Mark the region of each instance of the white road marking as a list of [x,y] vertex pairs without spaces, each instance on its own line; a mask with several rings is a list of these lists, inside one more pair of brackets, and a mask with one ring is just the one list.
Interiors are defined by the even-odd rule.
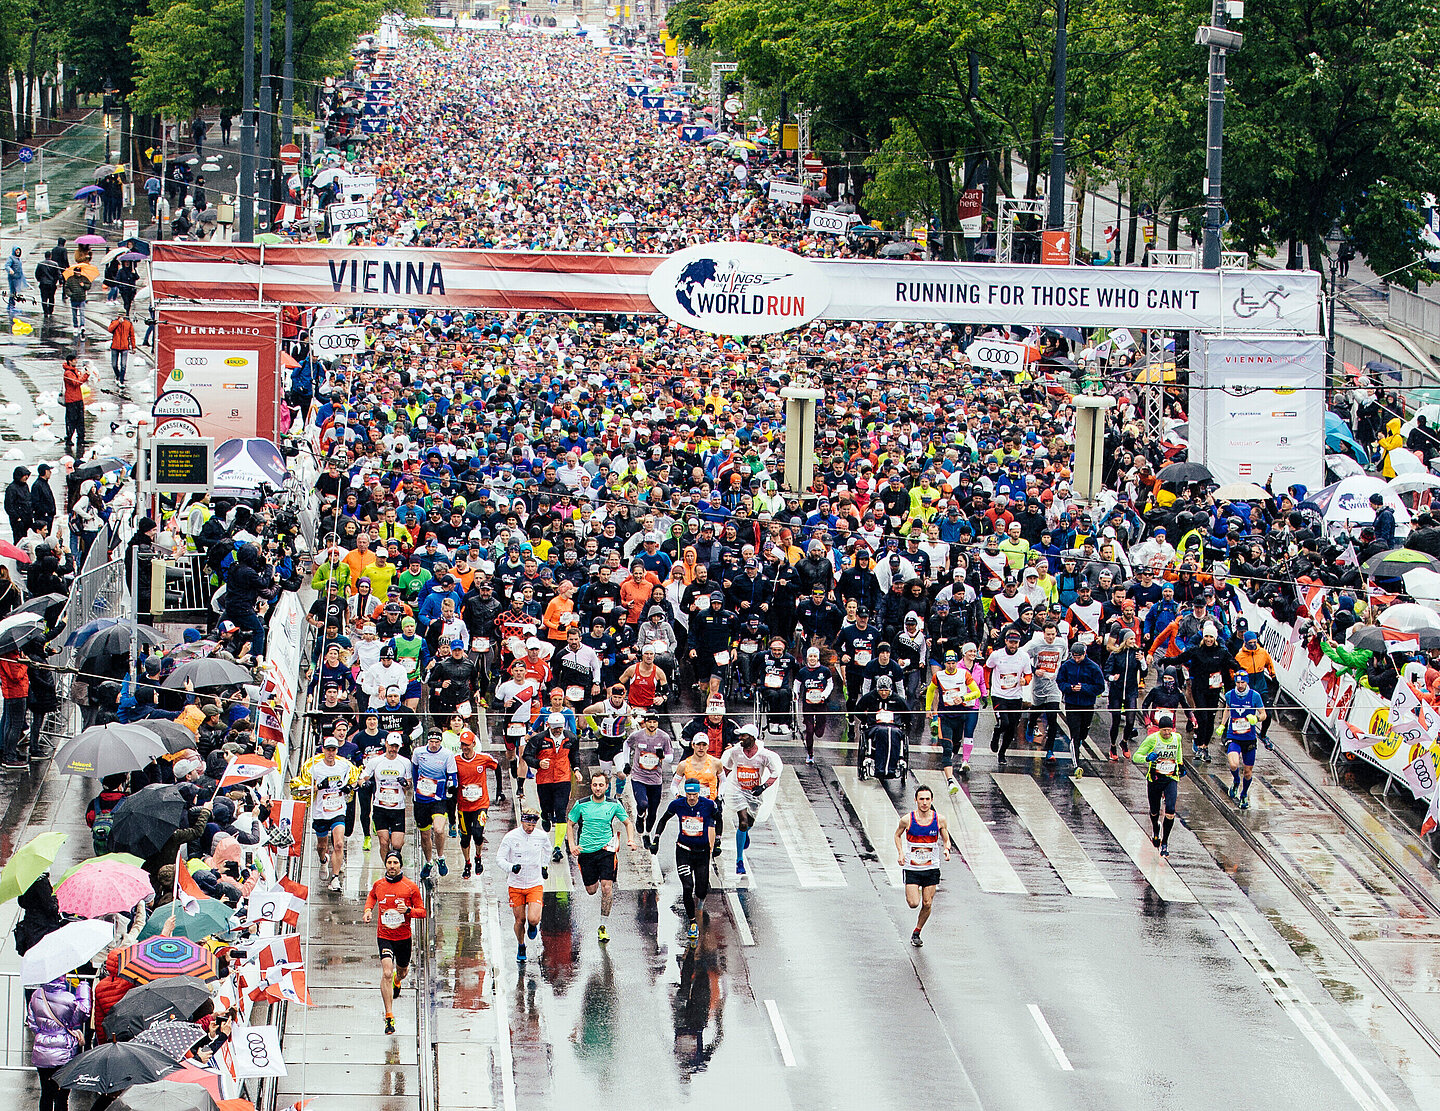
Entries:
[[844,792],[855,808],[866,836],[874,849],[892,887],[902,887],[902,875],[894,848],[894,834],[899,822],[899,815],[883,788],[873,780],[861,781],[855,769],[847,767],[835,767],[833,771]]
[[767,1012],[775,1035],[783,1063],[788,1067],[795,1067],[796,1062],[788,1036],[775,1001],[768,999],[763,1002]]
[[802,888],[847,886],[847,882],[830,848],[828,840],[793,768],[786,766],[774,789],[780,792],[771,821],[788,854]]
[[1160,897],[1168,902],[1194,903],[1197,899],[1151,841],[1150,837],[1104,781],[1097,777],[1085,777],[1075,783],[1080,792]]
[[916,772],[917,781],[931,788],[938,809],[947,814],[950,836],[983,891],[994,893],[1028,894],[1027,890],[987,827],[992,824],[981,819],[973,804],[963,790],[951,797],[943,775],[936,771]]
[[752,946],[756,943],[743,907],[735,890],[728,890],[726,894],[726,899],[732,913],[741,942],[743,946]]
[[496,1026],[496,1051],[499,1061],[502,1096],[505,1111],[515,1111],[516,1105],[513,1059],[509,1020],[506,1007],[502,1006],[498,997],[498,984],[502,974],[501,967],[500,925],[496,901],[489,893],[488,884],[481,880],[482,894],[488,912],[482,920],[482,940],[486,953],[490,954],[490,1003]]
[[1398,1111],[1396,1106],[1368,1070],[1353,1054],[1311,1002],[1282,978],[1260,940],[1237,912],[1219,912],[1216,920],[1238,950],[1255,971],[1266,988],[1286,1012],[1320,1057],[1364,1111]]
[[1072,895],[1088,898],[1116,898],[1116,894],[1059,814],[1030,776],[1012,773],[996,773],[993,778],[1025,826]]
[[1071,1063],[1037,1004],[1028,1004],[1028,1010],[1055,1058],[1060,1068],[1064,1071],[1074,1071]]

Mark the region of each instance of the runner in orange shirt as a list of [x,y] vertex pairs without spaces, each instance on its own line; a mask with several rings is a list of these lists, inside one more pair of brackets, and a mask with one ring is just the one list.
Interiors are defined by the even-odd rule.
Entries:
[[381,962],[381,980],[380,989],[385,1008],[385,1034],[394,1034],[393,1001],[407,975],[412,953],[412,934],[410,920],[427,916],[421,891],[415,883],[403,875],[403,865],[399,852],[392,851],[386,857],[385,874],[373,884],[366,900],[363,921],[369,924],[378,911],[377,940]]
[[457,830],[464,859],[462,878],[470,878],[472,874],[472,839],[475,847],[473,862],[475,874],[483,871],[482,851],[490,797],[486,775],[487,770],[494,770],[497,796],[504,796],[499,762],[492,756],[476,749],[477,738],[474,732],[467,729],[460,734],[460,751],[455,757],[458,774]]

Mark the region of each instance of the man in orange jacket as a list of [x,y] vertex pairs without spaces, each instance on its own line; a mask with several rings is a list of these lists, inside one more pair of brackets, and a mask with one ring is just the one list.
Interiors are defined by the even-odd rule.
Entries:
[[136,339],[133,325],[127,316],[121,315],[114,320],[106,327],[112,336],[111,345],[112,370],[119,385],[124,387],[128,360],[128,354],[136,347]]
[[[63,401],[65,412],[65,447],[77,460],[84,452],[84,409],[83,386],[91,377],[89,370],[80,366],[73,354],[65,359],[63,365]],[[72,437],[74,441],[74,448],[71,452]]]

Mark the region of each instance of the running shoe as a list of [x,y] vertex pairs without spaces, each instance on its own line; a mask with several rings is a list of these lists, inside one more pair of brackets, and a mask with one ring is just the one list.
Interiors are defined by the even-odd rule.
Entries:
[[397,996],[402,992],[403,982],[397,972],[394,976],[392,985],[394,996]]
[[1113,747],[1111,748],[1108,754],[1109,761],[1116,762],[1119,760],[1119,756]]
[[916,928],[912,933],[911,942],[912,946],[918,948],[923,947],[923,941],[920,929]]
[[1242,810],[1246,810],[1250,809],[1250,801],[1248,796],[1242,796],[1239,800],[1239,808]]
[[806,765],[812,765],[815,763],[815,759],[813,755],[807,753],[806,760]]
[[990,744],[990,748],[992,752],[998,752],[999,748],[999,743],[998,738],[992,738]]
[[337,893],[341,891],[342,882],[341,879],[341,875],[338,873],[331,878],[329,885],[329,891]]
[[518,944],[516,959],[518,963],[525,963],[527,959],[526,945],[523,943]]
[[475,862],[475,873],[478,874],[483,872],[483,860],[477,855]]
[[1231,800],[1238,800],[1239,796],[1238,788],[1233,785],[1228,790],[1228,795]]
[[437,865],[439,874],[443,877],[448,875],[448,865],[446,860],[442,855],[438,860]]
[[962,762],[960,773],[963,776],[968,776],[970,772],[970,766],[968,762]]
[[529,940],[533,940],[537,937],[538,931],[538,925],[534,924],[529,924],[527,932],[527,936]]
[[1169,853],[1168,845],[1164,845],[1162,844],[1160,848],[1160,855],[1163,857],[1168,857]]
[[1161,844],[1161,840],[1160,835],[1156,834],[1152,836],[1152,843],[1155,847],[1159,847]]
[[388,1035],[392,1035],[396,1033],[396,1029],[393,1016],[386,1016],[384,1032]]
[[698,944],[699,936],[699,932],[698,925],[692,921],[689,926],[687,932],[687,941],[692,946]]
[[553,863],[560,863],[563,859],[563,852],[558,846],[553,850],[551,859]]
[[745,865],[742,861],[737,861],[735,870],[737,875],[746,875],[747,873]]
[[597,940],[601,945],[608,943],[609,937],[607,930],[604,924],[602,924],[598,927],[597,934]]
[[420,876],[421,880],[428,880],[431,874],[432,868],[431,862],[425,862],[420,871]]
[[1077,779],[1083,778],[1084,774],[1083,768],[1079,766],[1076,766],[1072,774],[1072,778]]
[[951,796],[957,795],[960,791],[960,787],[957,781],[953,778],[950,778],[948,786],[948,791]]
[[472,877],[472,866],[468,861],[464,866],[462,872],[462,879],[467,879]]
[[367,834],[364,838],[363,843],[363,851],[368,852],[371,850],[372,844],[372,836]]

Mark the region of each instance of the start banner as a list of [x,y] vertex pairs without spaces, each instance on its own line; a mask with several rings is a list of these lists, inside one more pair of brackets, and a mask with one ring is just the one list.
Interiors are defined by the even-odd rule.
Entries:
[[[825,304],[820,319],[899,321],[1317,334],[1319,327],[1319,275],[1311,272],[1174,270],[1112,267],[1055,267],[965,263],[810,259],[757,244],[720,242],[685,248],[685,265],[675,267],[677,256],[522,252],[415,248],[156,243],[150,265],[156,298],[386,308],[442,308],[542,311],[657,313],[665,307],[652,300],[651,274],[669,260],[672,289],[665,300],[695,303],[696,296],[715,296],[803,277],[808,304]],[[744,335],[794,328],[797,315],[760,313]],[[734,331],[729,320],[713,329],[723,334]]]

